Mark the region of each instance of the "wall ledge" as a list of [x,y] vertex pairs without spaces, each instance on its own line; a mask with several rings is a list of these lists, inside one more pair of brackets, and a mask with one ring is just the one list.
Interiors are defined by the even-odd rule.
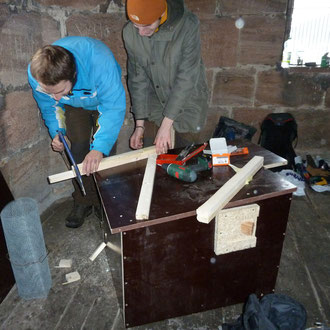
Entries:
[[326,68],[320,67],[314,67],[296,66],[292,66],[287,68],[281,68],[284,70],[291,73],[330,73],[330,67]]

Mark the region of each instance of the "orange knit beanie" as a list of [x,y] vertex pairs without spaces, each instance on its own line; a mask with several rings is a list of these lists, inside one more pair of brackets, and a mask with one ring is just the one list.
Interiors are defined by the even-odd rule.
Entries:
[[127,0],[127,13],[128,17],[133,23],[149,25],[155,22],[163,15],[166,10],[166,0]]

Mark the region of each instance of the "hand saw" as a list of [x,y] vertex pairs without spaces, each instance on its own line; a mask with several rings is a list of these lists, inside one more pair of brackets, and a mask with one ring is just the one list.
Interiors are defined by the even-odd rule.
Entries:
[[84,196],[86,196],[86,192],[83,184],[81,175],[78,167],[75,161],[68,145],[61,131],[58,131],[58,133],[60,140],[63,144],[64,146],[69,159],[70,159],[73,169],[76,175],[77,181],[79,185]]

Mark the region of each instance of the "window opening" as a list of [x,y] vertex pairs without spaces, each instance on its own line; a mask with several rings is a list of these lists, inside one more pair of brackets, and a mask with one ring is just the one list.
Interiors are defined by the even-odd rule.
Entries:
[[282,67],[297,66],[316,66],[329,67],[330,61],[330,0],[294,0],[290,33],[288,40],[284,43],[284,47],[282,61]]

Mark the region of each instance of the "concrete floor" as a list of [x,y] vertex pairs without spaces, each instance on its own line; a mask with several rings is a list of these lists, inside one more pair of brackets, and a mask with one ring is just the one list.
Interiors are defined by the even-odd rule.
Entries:
[[[72,205],[71,200],[61,200],[52,205],[42,216],[42,220],[45,240],[49,253],[49,262],[53,283],[47,299],[24,301],[18,295],[15,285],[0,306],[0,329],[106,329],[117,330],[124,329],[123,322],[111,276],[111,261],[107,259],[105,251],[101,252],[93,263],[88,259],[103,240],[103,236],[99,221],[92,214],[80,229],[69,229],[65,227],[64,220]],[[299,301],[306,308],[308,316],[306,328],[329,329],[330,317],[330,192],[318,193],[308,189],[306,197],[293,197],[276,288],[276,293],[286,294]],[[198,330],[221,329],[221,323],[234,321],[241,312],[243,304],[236,305],[132,328],[136,330],[148,329],[152,330],[165,329],[193,329]],[[64,286],[65,274],[77,270],[81,276],[81,280]],[[60,259],[73,259],[72,267],[68,269],[56,268]],[[317,327],[318,322],[324,326]]]

